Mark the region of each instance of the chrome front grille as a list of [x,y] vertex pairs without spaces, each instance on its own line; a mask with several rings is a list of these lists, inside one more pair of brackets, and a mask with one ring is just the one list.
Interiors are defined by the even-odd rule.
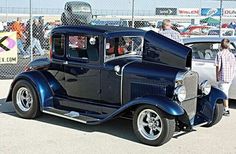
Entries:
[[198,74],[195,72],[189,71],[188,73],[184,75],[183,82],[182,82],[186,89],[186,100],[181,103],[181,105],[185,110],[187,113],[189,117],[189,119],[191,119],[195,116],[197,107],[197,99],[198,83]]

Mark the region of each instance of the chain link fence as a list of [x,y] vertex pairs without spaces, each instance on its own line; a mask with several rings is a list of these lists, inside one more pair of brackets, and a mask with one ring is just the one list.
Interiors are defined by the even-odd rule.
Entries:
[[[233,4],[222,5],[223,9],[220,8],[220,1],[214,1],[214,5],[209,7],[208,2],[204,5],[204,1],[200,0],[192,2],[193,4],[189,2],[182,6],[175,5],[177,1],[171,0],[164,2],[149,1],[145,2],[130,0],[123,0],[120,2],[103,0],[103,5],[99,4],[100,2],[91,0],[86,2],[74,1],[72,2],[60,0],[59,1],[53,0],[49,2],[41,1],[41,3],[38,7],[36,1],[32,0],[32,4],[30,8],[30,0],[23,0],[15,3],[22,3],[19,8],[17,5],[9,4],[11,2],[9,1],[0,0],[0,54],[4,51],[2,47],[10,42],[7,40],[1,40],[9,32],[16,32],[15,44],[17,44],[17,63],[5,63],[0,55],[0,79],[7,79],[12,78],[25,69],[23,68],[32,60],[45,57],[49,57],[49,45],[50,33],[53,28],[63,25],[83,25],[87,24],[94,25],[103,25],[118,26],[140,28],[144,30],[153,30],[157,32],[160,31],[163,19],[170,19],[174,29],[178,31],[183,37],[187,37],[207,35],[219,35],[219,28],[223,26],[222,33],[223,36],[231,36],[236,35],[235,32],[236,25],[234,22],[236,15],[236,9],[229,7]],[[59,3],[57,8],[50,8],[44,3],[53,4]],[[121,40],[121,44],[125,44],[125,40]],[[138,49],[139,43],[133,47]],[[222,16],[222,24],[220,21],[220,16]],[[30,18],[30,11],[32,15]]]

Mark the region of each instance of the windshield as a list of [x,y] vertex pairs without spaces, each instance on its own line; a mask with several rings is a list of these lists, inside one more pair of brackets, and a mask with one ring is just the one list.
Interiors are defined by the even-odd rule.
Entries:
[[72,5],[71,8],[72,8],[72,12],[76,13],[85,12],[91,12],[91,7],[87,5]]
[[106,41],[106,54],[105,59],[106,61],[122,57],[137,56],[141,56],[143,51],[143,37],[139,36],[123,36],[121,37],[114,38],[108,39]]

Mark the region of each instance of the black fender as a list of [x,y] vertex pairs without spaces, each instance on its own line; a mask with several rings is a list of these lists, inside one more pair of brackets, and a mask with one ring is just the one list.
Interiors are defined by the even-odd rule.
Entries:
[[34,88],[38,96],[38,98],[40,103],[40,107],[41,111],[44,107],[52,107],[53,105],[53,96],[54,94],[48,83],[47,78],[39,71],[30,71],[28,72],[24,72],[16,76],[13,81],[10,87],[10,89],[7,97],[6,102],[11,101],[12,101],[12,91],[16,83],[20,80],[24,80],[30,83]]
[[211,87],[211,91],[209,95],[206,95],[198,98],[197,103],[197,111],[194,122],[194,125],[196,125],[200,124],[204,122],[211,122],[213,119],[215,108],[217,103],[221,103],[217,100],[223,100],[227,99],[226,95],[220,90],[214,87]]
[[131,101],[127,103],[111,114],[99,122],[100,123],[110,120],[124,112],[133,108],[134,107],[141,105],[151,105],[155,106],[163,111],[167,114],[173,116],[183,116],[185,113],[184,109],[176,102],[166,97],[151,96],[147,96],[145,97],[141,97]]

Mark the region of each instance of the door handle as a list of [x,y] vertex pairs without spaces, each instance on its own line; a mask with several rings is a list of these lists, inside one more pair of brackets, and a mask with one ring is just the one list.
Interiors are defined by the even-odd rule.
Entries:
[[64,61],[63,64],[66,65],[68,64],[68,61]]
[[120,66],[118,65],[117,64],[114,68],[114,70],[116,74],[116,75],[121,76],[120,72],[121,70]]

